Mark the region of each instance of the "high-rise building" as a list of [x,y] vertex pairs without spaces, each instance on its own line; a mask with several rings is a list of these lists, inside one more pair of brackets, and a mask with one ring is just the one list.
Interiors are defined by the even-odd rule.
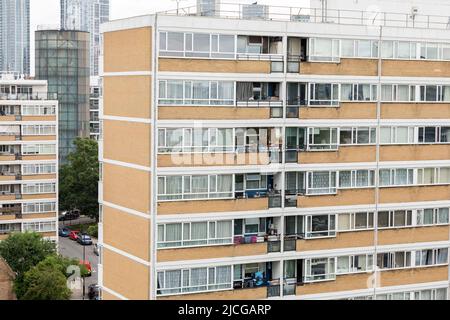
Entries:
[[98,140],[100,132],[99,129],[100,122],[99,121],[99,103],[101,91],[100,77],[91,77],[90,82],[90,135],[91,139]]
[[110,9],[109,0],[60,0],[60,11],[61,28],[65,30],[78,30],[90,32],[90,73],[93,77],[98,75],[98,69],[100,50],[100,24],[109,21]]
[[57,241],[58,211],[58,180],[57,176],[58,158],[57,120],[58,116],[58,104],[55,95],[48,94],[47,82],[42,80],[28,80],[15,73],[0,73],[0,241],[8,237],[9,233],[31,231],[39,233],[50,240]]
[[35,47],[36,51],[35,58],[35,69],[36,79],[48,80],[48,92],[58,94],[59,108],[59,156],[60,164],[64,164],[69,153],[75,149],[73,142],[77,137],[89,137],[89,109],[90,87],[89,64],[89,35],[87,32],[62,30],[38,30],[35,34]]
[[241,5],[218,16],[159,14],[112,21],[102,26],[103,44],[103,92],[100,106],[101,136],[99,145],[102,177],[99,185],[101,212],[99,231],[101,262],[98,269],[103,299],[234,299],[447,299],[449,290],[450,128],[450,36],[445,17],[429,17],[429,27],[416,27],[403,20],[385,18],[382,27],[368,22],[360,11],[358,20],[321,23],[320,13],[296,22],[304,12],[295,8],[267,7],[267,19],[242,19]]
[[30,75],[30,0],[2,0],[0,3],[0,71],[4,71],[17,72],[21,74]]

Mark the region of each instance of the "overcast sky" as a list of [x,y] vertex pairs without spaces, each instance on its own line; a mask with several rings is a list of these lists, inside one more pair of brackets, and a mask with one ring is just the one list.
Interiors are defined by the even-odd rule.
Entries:
[[[156,12],[174,9],[177,7],[176,0],[110,0],[111,6],[111,19],[117,19],[139,15],[150,14]],[[60,6],[60,0],[30,0],[31,4],[31,60],[32,74],[34,74],[34,32],[38,25],[48,25],[57,26],[60,22],[59,14]],[[264,4],[301,7],[309,4],[309,0],[258,0],[258,3]],[[196,0],[180,0],[180,7],[185,7],[195,5]],[[257,0],[223,0],[222,3],[252,3]]]

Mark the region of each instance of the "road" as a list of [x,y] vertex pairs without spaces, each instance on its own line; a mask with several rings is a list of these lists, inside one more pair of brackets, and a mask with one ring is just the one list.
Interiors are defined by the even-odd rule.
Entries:
[[[75,241],[70,240],[69,238],[65,238],[59,237],[59,252],[62,256],[70,258],[75,258],[78,260],[82,260],[83,256],[83,247]],[[87,289],[90,284],[98,284],[98,275],[97,271],[98,261],[98,256],[94,254],[93,250],[93,246],[85,246],[85,251],[86,259],[91,263],[92,269],[92,277],[85,277],[85,282],[86,294],[85,299],[88,300],[87,295],[88,289]],[[71,300],[82,300],[82,290],[73,290],[74,293]],[[94,242],[96,241],[94,238]]]

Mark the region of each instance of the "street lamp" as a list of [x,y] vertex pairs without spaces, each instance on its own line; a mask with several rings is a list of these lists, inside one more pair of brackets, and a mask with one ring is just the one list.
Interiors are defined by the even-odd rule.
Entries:
[[[85,275],[81,278],[83,278],[83,283],[82,296],[82,300],[85,300],[85,281],[86,275]],[[85,245],[83,245],[83,265],[85,265]]]

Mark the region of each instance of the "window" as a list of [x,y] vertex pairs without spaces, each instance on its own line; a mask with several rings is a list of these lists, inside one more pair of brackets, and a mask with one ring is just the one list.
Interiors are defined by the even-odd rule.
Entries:
[[42,202],[40,203],[23,203],[22,206],[22,213],[25,214],[33,214],[38,213],[55,212],[56,210],[56,203],[54,202]]
[[22,154],[25,155],[37,155],[41,154],[42,155],[46,155],[55,154],[56,152],[56,145],[54,144],[49,144],[31,145],[27,144],[22,146]]
[[211,81],[169,80],[159,80],[159,103],[165,105],[216,105],[234,105],[234,82],[230,81]]
[[401,251],[400,252],[396,252],[380,253],[377,255],[377,266],[381,269],[391,269],[404,268],[411,267],[411,252],[407,252]]
[[160,32],[160,56],[189,57],[218,58],[222,59],[235,57],[235,35],[206,34],[204,33],[190,33],[168,32]]
[[348,274],[352,273],[365,272],[373,269],[373,256],[369,254],[361,254],[363,255],[347,256],[337,257],[337,261],[336,274]]
[[380,127],[380,144],[414,144],[414,127]]
[[379,172],[380,186],[397,186],[412,185],[414,182],[414,169],[402,169],[381,169]]
[[450,86],[434,85],[421,85],[423,86],[419,86],[420,90],[420,101],[425,102],[449,102],[450,100]]
[[308,238],[327,237],[331,237],[336,235],[336,217],[333,213],[333,215],[310,215],[306,216],[306,233],[305,237]]
[[22,108],[22,115],[25,116],[31,116],[50,115],[55,115],[56,113],[56,106],[54,105],[23,105]]
[[233,222],[230,220],[228,221],[198,222],[186,223],[162,224],[158,225],[158,248],[188,247],[193,246],[203,246],[217,244],[232,244],[232,228]]
[[339,105],[339,84],[315,83],[311,83],[309,87],[309,105],[314,106],[332,105],[333,106]]
[[335,268],[335,262],[336,258],[318,258],[316,259],[305,259],[305,282],[312,282],[324,280],[328,280],[335,279],[336,275]]
[[422,169],[418,169],[417,171],[418,171],[417,175],[418,175],[417,179],[417,183],[420,185],[427,185],[436,184],[437,182],[438,171],[437,168],[426,168]]
[[377,101],[377,85],[373,84],[341,84],[341,100],[344,101]]
[[22,175],[27,175],[46,174],[51,174],[56,173],[56,164],[23,164],[22,167]]
[[356,213],[346,213],[338,214],[338,229],[340,232],[345,231],[362,230],[366,230],[374,228],[374,212],[358,212]]
[[207,291],[213,291],[223,289],[232,289],[232,266],[219,266],[217,267],[206,267],[186,269],[159,271],[157,273],[157,295],[166,295]]
[[308,128],[308,138],[309,136],[308,149],[311,150],[334,150],[338,148],[337,133],[338,128]]
[[234,141],[235,131],[231,128],[212,128],[208,129],[200,128],[193,128],[175,129],[163,128],[158,130],[158,149],[159,153],[172,153],[183,152],[194,153],[213,152],[230,152],[234,150]]
[[354,170],[352,171],[339,171],[339,188],[359,188],[370,187],[374,186],[374,170]]
[[55,135],[56,133],[56,126],[54,125],[23,125],[22,128],[22,134],[25,135]]
[[360,127],[353,128],[340,128],[340,145],[363,144],[372,144],[376,143],[376,128]]
[[54,183],[38,183],[34,184],[23,184],[22,187],[22,193],[25,194],[38,194],[55,193],[56,191],[56,184]]
[[381,85],[381,101],[386,102],[408,102],[416,100],[415,95],[415,85],[408,85],[386,84]]
[[336,39],[312,38],[310,38],[309,47],[309,57],[310,61],[338,62],[340,60],[339,55],[340,40]]
[[332,194],[336,193],[336,172],[325,171],[321,172],[308,172],[308,183],[307,194],[311,195],[312,194]]
[[26,232],[28,231],[33,232],[51,232],[56,231],[56,222],[52,221],[47,221],[49,222],[37,222],[23,223],[23,231]]
[[417,210],[416,221],[416,225],[421,226],[431,225],[448,224],[449,222],[449,208],[432,208],[428,209],[423,209]]
[[432,265],[447,264],[448,262],[448,248],[442,248],[440,249],[431,249],[419,250],[415,252],[415,262],[416,266],[427,266]]
[[166,201],[190,199],[190,200],[201,199],[232,198],[233,196],[232,190],[233,186],[233,175],[204,175],[202,176],[162,176],[158,177],[158,201]]
[[396,211],[382,211],[378,212],[378,228],[390,228],[405,227],[412,226],[412,210],[398,210]]

